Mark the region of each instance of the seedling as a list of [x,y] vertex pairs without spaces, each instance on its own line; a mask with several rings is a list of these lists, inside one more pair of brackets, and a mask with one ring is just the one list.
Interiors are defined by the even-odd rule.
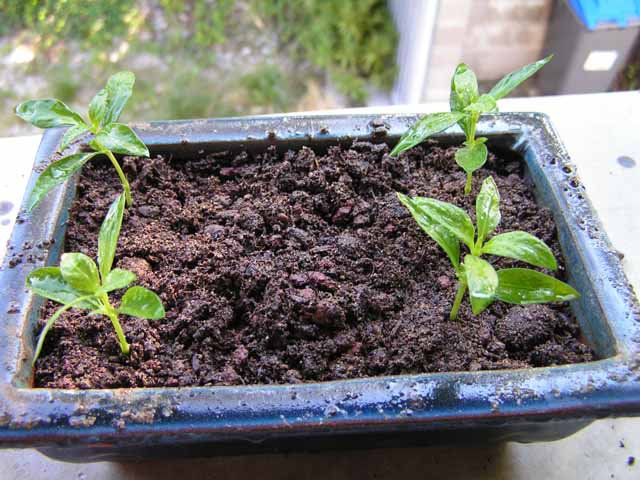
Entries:
[[[567,301],[579,297],[579,293],[569,285],[546,274],[526,268],[509,268],[496,271],[490,263],[480,257],[486,254],[500,256],[522,261],[531,265],[557,271],[557,262],[549,247],[541,240],[523,231],[514,231],[496,235],[487,241],[487,236],[494,231],[501,219],[499,207],[499,192],[492,177],[488,177],[483,183],[476,200],[476,212],[477,232],[468,214],[458,207],[448,203],[425,197],[410,197],[397,192],[399,200],[410,212],[417,223],[446,253],[452,264],[458,279],[458,288],[450,314],[451,320],[455,320],[462,300],[468,288],[473,314],[478,315],[496,299],[513,304],[528,304]],[[464,256],[464,262],[460,261],[460,242],[467,247],[470,253]]]
[[149,157],[149,150],[129,126],[117,122],[125,105],[132,93],[135,77],[132,72],[124,71],[115,74],[109,78],[105,87],[96,94],[90,103],[88,112],[90,123],[85,122],[82,116],[57,99],[29,100],[16,106],[16,114],[24,120],[39,128],[47,128],[63,126],[69,126],[62,138],[58,148],[59,152],[64,152],[73,140],[87,133],[94,134],[88,146],[94,151],[71,154],[53,162],[40,174],[28,199],[27,210],[31,211],[44,197],[52,189],[65,181],[79,170],[89,160],[101,154],[108,157],[116,170],[124,189],[127,207],[133,205],[129,184],[113,153]]
[[47,321],[39,336],[34,356],[33,363],[37,360],[48,332],[62,313],[72,308],[89,310],[91,314],[105,315],[109,318],[115,330],[122,353],[126,355],[129,351],[129,347],[118,319],[119,314],[154,320],[165,317],[163,304],[157,295],[144,287],[136,286],[130,287],[123,296],[117,309],[109,301],[109,292],[125,288],[136,280],[136,274],[126,270],[112,267],[122,222],[125,204],[124,196],[122,193],[110,207],[99,232],[98,247],[98,267],[93,259],[82,253],[66,253],[62,255],[60,266],[39,268],[27,275],[26,284],[34,293],[63,305]]
[[475,137],[476,125],[481,114],[494,112],[498,111],[497,101],[505,96],[549,62],[553,55],[545,58],[506,75],[486,94],[479,95],[477,80],[475,75],[469,67],[463,63],[458,65],[451,80],[450,105],[451,112],[442,112],[425,115],[406,132],[392,151],[390,156],[396,156],[422,142],[428,137],[444,130],[457,123],[465,133],[466,139],[462,147],[457,150],[455,156],[456,162],[467,174],[464,190],[465,196],[471,192],[472,184],[472,173],[483,166],[487,160],[488,152],[486,145],[487,137]]

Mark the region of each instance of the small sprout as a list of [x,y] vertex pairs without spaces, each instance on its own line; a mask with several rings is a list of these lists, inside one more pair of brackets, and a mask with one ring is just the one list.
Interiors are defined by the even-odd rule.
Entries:
[[391,156],[396,156],[422,142],[428,137],[446,129],[457,123],[462,129],[466,137],[463,147],[456,150],[455,159],[458,165],[466,172],[467,176],[464,192],[466,196],[471,192],[472,182],[472,173],[484,165],[488,156],[485,137],[475,137],[476,126],[481,114],[498,112],[497,101],[502,98],[548,63],[552,59],[551,55],[543,59],[528,65],[507,75],[496,84],[488,94],[479,94],[476,76],[468,66],[462,63],[457,66],[451,81],[450,104],[450,113],[436,113],[425,115],[405,133],[391,152]]
[[114,74],[109,78],[105,87],[94,96],[89,105],[89,124],[79,115],[62,102],[56,99],[30,100],[19,104],[15,111],[17,115],[27,122],[39,128],[47,128],[63,126],[69,126],[62,138],[58,147],[59,152],[64,152],[70,143],[82,135],[89,133],[94,135],[89,145],[93,151],[71,154],[51,163],[39,176],[28,200],[27,210],[31,211],[44,197],[52,189],[65,181],[79,170],[87,161],[100,154],[106,155],[114,166],[123,186],[127,206],[132,206],[132,201],[129,183],[113,153],[149,157],[149,150],[129,126],[117,122],[126,103],[132,94],[135,76],[132,72],[124,71]]
[[123,217],[125,202],[123,193],[111,205],[100,229],[98,243],[98,267],[93,259],[82,253],[63,253],[59,267],[45,267],[34,270],[27,276],[26,284],[34,293],[63,305],[47,321],[39,336],[33,360],[34,365],[39,356],[47,333],[61,314],[72,308],[87,309],[93,314],[105,315],[109,318],[116,332],[122,353],[129,354],[129,347],[118,319],[118,315],[122,314],[154,320],[163,318],[165,314],[163,304],[157,295],[144,287],[136,286],[131,287],[124,293],[118,308],[113,307],[109,300],[108,292],[125,288],[136,280],[136,274],[126,270],[112,267]]
[[[459,283],[450,318],[456,319],[461,302],[468,288],[473,314],[478,315],[496,299],[513,304],[527,304],[566,301],[579,297],[579,293],[569,285],[553,277],[534,270],[522,268],[509,268],[496,271],[493,266],[481,257],[486,254],[505,257],[525,262],[531,265],[557,271],[557,263],[549,247],[541,240],[523,231],[515,231],[495,235],[487,241],[487,237],[500,223],[499,194],[493,178],[489,177],[483,183],[476,200],[476,228],[467,213],[458,207],[448,203],[425,197],[410,197],[397,192],[400,202],[408,209],[419,226],[445,251],[453,266]],[[460,242],[470,250],[464,257],[464,262],[460,261]]]

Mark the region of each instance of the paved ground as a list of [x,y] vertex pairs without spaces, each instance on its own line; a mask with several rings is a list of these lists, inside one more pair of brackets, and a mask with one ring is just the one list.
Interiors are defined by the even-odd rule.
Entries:
[[[539,479],[640,479],[640,418],[598,421],[575,435],[561,441],[526,445],[514,444],[465,448],[448,447],[340,452],[306,455],[277,455],[187,460],[168,460],[127,464],[103,463],[76,465],[52,461],[31,450],[0,450],[0,479],[47,478],[108,479],[175,479],[224,478],[228,480],[246,478],[270,479],[274,478],[309,479],[410,478]],[[640,233],[640,164],[640,143],[636,140],[640,127],[640,92],[505,100],[500,103],[503,111],[542,111],[549,114],[575,163],[589,195],[615,247],[624,254],[624,267],[637,292],[640,287],[640,251],[636,243]],[[0,256],[16,212],[13,208],[23,189],[38,138],[0,139],[0,149],[4,157],[0,167]],[[387,111],[434,111],[446,109],[447,105],[431,104],[417,108],[390,107]]]

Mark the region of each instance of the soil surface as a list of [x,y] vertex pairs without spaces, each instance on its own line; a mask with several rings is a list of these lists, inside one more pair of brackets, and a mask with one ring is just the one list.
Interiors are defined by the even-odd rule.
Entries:
[[[260,155],[218,153],[190,161],[164,158],[122,160],[133,190],[134,206],[126,212],[115,265],[136,272],[138,283],[159,293],[168,312],[164,320],[152,321],[120,316],[132,352],[129,357],[121,357],[113,328],[107,319],[72,310],[62,317],[48,335],[35,375],[36,386],[59,388],[93,388],[294,383],[409,373],[522,368],[589,361],[595,356],[581,340],[577,323],[566,305],[511,306],[497,301],[478,317],[472,316],[466,296],[457,322],[447,318],[456,290],[456,278],[447,257],[421,230],[397,200],[394,191],[433,197],[459,205],[474,216],[474,199],[483,178],[492,174],[501,192],[502,221],[497,232],[521,229],[540,237],[551,246],[561,265],[557,275],[564,275],[552,214],[535,203],[532,187],[522,179],[522,164],[516,159],[497,159],[492,153],[486,166],[475,174],[473,195],[463,197],[464,174],[454,162],[454,150],[432,144],[416,148],[397,159],[389,159],[387,146],[356,141],[350,149],[332,148],[323,156],[307,148],[281,155],[270,150]],[[65,250],[96,256],[97,232],[110,203],[121,190],[112,166],[98,161],[85,166],[68,226]],[[488,257],[498,267],[515,266],[516,262]],[[56,305],[45,305],[40,327]]]

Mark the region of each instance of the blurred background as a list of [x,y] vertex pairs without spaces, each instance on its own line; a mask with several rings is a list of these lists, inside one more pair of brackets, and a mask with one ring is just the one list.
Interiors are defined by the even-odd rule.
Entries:
[[90,99],[110,74],[123,69],[133,70],[138,78],[134,94],[125,113],[125,121],[214,117],[337,108],[355,106],[421,103],[448,99],[450,76],[460,60],[470,65],[485,88],[510,71],[553,52],[557,58],[515,94],[520,96],[597,92],[638,89],[640,62],[638,41],[640,2],[632,0],[603,1],[591,0],[275,0],[0,0],[0,137],[37,132],[12,114],[15,104],[30,98],[56,97],[84,112]]

